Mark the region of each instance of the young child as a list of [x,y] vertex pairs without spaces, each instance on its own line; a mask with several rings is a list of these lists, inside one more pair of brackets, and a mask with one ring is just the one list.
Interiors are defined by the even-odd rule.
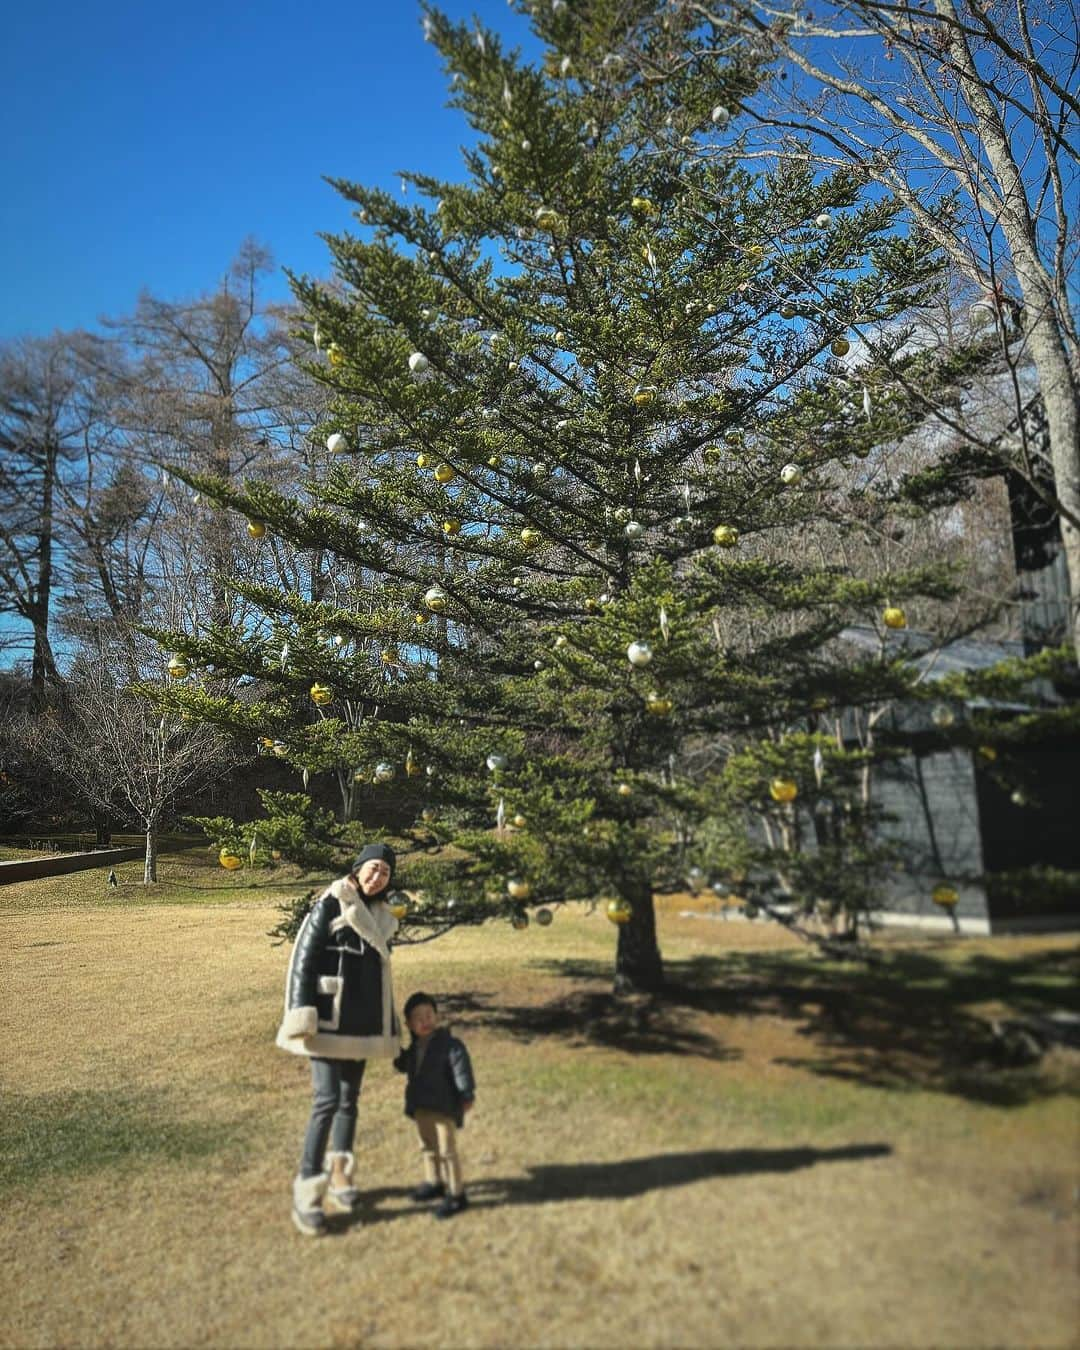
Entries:
[[425,1180],[412,1197],[421,1202],[443,1197],[435,1216],[447,1220],[467,1206],[456,1142],[456,1130],[464,1126],[464,1117],[474,1104],[475,1085],[467,1047],[444,1027],[439,1026],[435,999],[427,993],[416,992],[405,1002],[404,1015],[412,1036],[409,1046],[393,1061],[396,1069],[407,1074],[404,1113],[415,1120],[423,1156]]

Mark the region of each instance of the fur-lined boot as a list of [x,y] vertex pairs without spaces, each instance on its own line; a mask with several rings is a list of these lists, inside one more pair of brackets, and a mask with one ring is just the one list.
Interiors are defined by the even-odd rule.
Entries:
[[326,1221],[323,1211],[322,1202],[327,1189],[329,1177],[325,1172],[308,1178],[298,1176],[293,1180],[292,1195],[292,1218],[295,1226],[304,1236],[321,1236],[326,1230]]
[[353,1183],[355,1171],[355,1158],[352,1152],[341,1152],[329,1154],[330,1170],[326,1202],[329,1208],[339,1213],[352,1213],[359,1200],[359,1192]]

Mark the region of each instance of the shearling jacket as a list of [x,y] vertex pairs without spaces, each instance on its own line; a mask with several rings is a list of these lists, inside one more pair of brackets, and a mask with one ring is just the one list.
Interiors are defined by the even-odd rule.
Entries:
[[405,1097],[405,1114],[413,1118],[418,1109],[430,1110],[453,1117],[459,1128],[464,1124],[463,1102],[475,1099],[475,1083],[467,1047],[444,1027],[437,1027],[430,1035],[424,1054],[417,1067],[419,1045],[416,1039],[394,1060],[394,1067],[408,1076]]
[[395,1009],[391,979],[389,942],[399,925],[381,899],[366,899],[348,877],[335,882],[317,899],[304,920],[293,947],[286,976],[285,1013],[275,1043],[291,1053],[337,1059],[361,1060],[394,1056],[401,1048],[400,1027]]

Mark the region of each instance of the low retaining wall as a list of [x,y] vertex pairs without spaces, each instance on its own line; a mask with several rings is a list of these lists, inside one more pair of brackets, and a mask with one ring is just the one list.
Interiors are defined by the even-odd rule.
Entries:
[[105,867],[143,857],[145,853],[144,847],[118,849],[104,849],[86,853],[66,854],[48,857],[0,862],[0,885],[75,872],[94,868]]

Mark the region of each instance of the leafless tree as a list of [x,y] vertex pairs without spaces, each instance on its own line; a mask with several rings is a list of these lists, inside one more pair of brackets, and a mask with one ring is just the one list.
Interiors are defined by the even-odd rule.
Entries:
[[[706,3],[690,5],[726,45],[745,44],[784,63],[760,94],[743,102],[748,149],[805,159],[821,168],[847,167],[902,201],[916,225],[945,252],[979,292],[971,317],[996,328],[1003,370],[1013,375],[1013,417],[1019,419],[1030,393],[1016,374],[1026,362],[1034,366],[1048,424],[1055,493],[1072,596],[1071,629],[1080,652],[1080,340],[1071,287],[1080,242],[1074,217],[1080,157],[1076,132],[1080,105],[1075,93],[1080,56],[1075,0],[1029,6],[1017,0],[838,0],[809,8],[802,0],[735,0],[722,11]],[[1038,488],[1034,451],[1021,422],[1016,441],[1000,443],[1016,469]]]

